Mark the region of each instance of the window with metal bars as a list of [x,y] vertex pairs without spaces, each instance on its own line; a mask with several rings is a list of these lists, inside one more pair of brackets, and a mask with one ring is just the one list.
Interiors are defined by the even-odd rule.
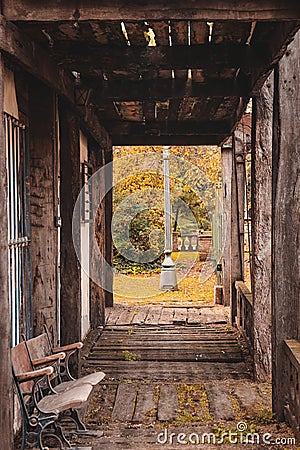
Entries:
[[30,263],[30,222],[29,199],[29,155],[27,149],[27,131],[25,126],[18,120],[5,112],[4,119],[6,142],[7,168],[8,194],[8,203],[7,207],[8,215],[8,250],[9,272],[9,296],[11,308],[12,328],[12,346],[16,345],[20,340],[20,336],[23,332],[29,338],[32,334],[31,282]]

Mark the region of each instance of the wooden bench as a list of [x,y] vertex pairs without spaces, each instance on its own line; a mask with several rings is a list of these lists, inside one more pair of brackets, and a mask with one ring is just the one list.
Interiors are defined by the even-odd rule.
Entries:
[[34,342],[26,341],[11,349],[13,375],[22,411],[23,425],[22,450],[29,446],[35,446],[43,450],[42,436],[49,435],[54,436],[63,445],[70,448],[70,444],[66,438],[59,423],[63,413],[68,412],[71,418],[76,424],[78,431],[86,431],[85,426],[79,418],[78,409],[86,406],[93,387],[101,381],[105,375],[102,371],[74,380],[62,381],[59,371],[59,361],[64,360],[66,356],[64,352],[59,352],[44,356],[32,363],[29,352],[28,347],[39,348],[39,339],[34,338]]

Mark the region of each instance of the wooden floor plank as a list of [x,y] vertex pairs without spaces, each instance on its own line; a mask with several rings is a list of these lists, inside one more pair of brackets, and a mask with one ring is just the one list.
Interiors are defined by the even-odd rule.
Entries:
[[174,310],[174,308],[163,308],[162,311],[159,321],[159,324],[162,325],[168,325],[173,324]]
[[176,420],[178,417],[178,396],[176,386],[173,384],[166,384],[160,386],[159,398],[158,403],[158,411],[157,415],[159,421],[167,421]]
[[225,387],[221,385],[217,384],[213,385],[214,384],[205,384],[206,391],[209,402],[209,409],[212,416],[214,420],[233,420],[235,415],[234,414],[233,406],[230,399]]
[[187,308],[174,308],[174,312],[173,323],[176,324],[185,324],[187,321],[188,312]]
[[122,310],[116,322],[116,325],[129,324],[131,324],[132,321],[134,316],[134,311],[131,307],[129,308],[124,308],[123,312]]
[[226,324],[227,322],[227,318],[226,320],[224,313],[220,319],[220,312],[218,312],[218,316],[216,313],[214,309],[215,308],[202,308],[201,311],[200,319],[202,324],[207,324],[222,323]]
[[132,325],[144,323],[148,314],[149,308],[149,306],[141,306],[143,307],[135,308],[134,313],[133,319],[132,321]]
[[133,416],[134,411],[137,392],[137,383],[120,383],[117,391],[116,398],[114,406],[111,417],[112,420],[121,421],[131,421]]
[[150,349],[129,347],[130,348],[93,352],[89,359],[92,360],[99,360],[100,363],[103,360],[120,360],[124,359],[124,352],[134,355],[138,355],[138,358],[143,361],[203,361],[238,362],[242,361],[241,351],[237,349],[220,350],[211,348],[201,349],[178,349],[174,348],[166,349],[154,348]]
[[232,391],[232,393],[237,399],[242,409],[250,408],[256,405],[259,401],[259,396],[257,392],[252,386],[242,384],[240,385],[236,385]]
[[151,306],[148,313],[146,320],[145,319],[145,324],[153,325],[157,325],[159,322],[160,317],[162,312],[162,307],[160,306]]
[[124,308],[116,307],[117,306],[113,307],[111,311],[107,320],[106,325],[115,325],[120,315]]
[[140,383],[139,385],[137,397],[135,410],[134,412],[133,421],[138,422],[142,422],[145,420],[145,416],[156,406],[154,399],[155,393],[154,385],[149,383]]
[[200,308],[188,308],[188,314],[187,323],[191,325],[198,324],[202,323],[200,318],[201,312]]
[[120,380],[124,379],[137,380],[160,381],[162,380],[192,382],[200,382],[212,380],[237,379],[249,379],[253,375],[247,369],[244,363],[196,362],[185,362],[183,365],[182,362],[140,361],[103,361],[99,362],[91,360],[84,363],[83,369],[89,368],[84,373],[94,372],[96,370],[103,370],[106,374],[106,379],[112,378]]

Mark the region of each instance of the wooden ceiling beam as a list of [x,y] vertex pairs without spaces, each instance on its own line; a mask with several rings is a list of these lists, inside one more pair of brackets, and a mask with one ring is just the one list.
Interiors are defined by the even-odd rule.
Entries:
[[157,136],[139,135],[112,135],[112,145],[119,146],[134,146],[157,145],[172,145],[177,146],[184,145],[182,146],[197,145],[220,145],[229,135],[199,135],[198,136],[192,135],[193,136],[179,135],[174,136],[172,135]]
[[84,80],[84,86],[88,86],[94,89],[91,99],[91,101],[100,104],[106,101],[119,101],[123,102],[130,101],[147,101],[152,100],[163,101],[169,99],[180,99],[188,97],[200,98],[229,96],[238,97],[248,95],[249,91],[245,85],[233,79],[228,79],[210,80],[203,83],[193,82],[192,80],[174,79],[158,79],[134,81],[130,80],[108,81],[104,82],[96,78],[92,80]]
[[43,82],[68,101],[81,119],[83,127],[90,133],[97,142],[101,145],[105,142],[106,131],[101,124],[98,117],[90,107],[80,108],[75,106],[74,83],[71,77],[63,68],[58,67],[45,50],[35,43],[24,33],[12,23],[6,21],[4,17],[0,15],[0,52],[16,65]]
[[268,21],[273,20],[298,20],[300,11],[298,0],[249,0],[245,2],[228,0],[201,0],[185,3],[180,0],[154,0],[150,2],[141,2],[126,0],[104,0],[100,2],[95,0],[69,0],[65,2],[54,0],[42,3],[38,0],[2,0],[2,11],[8,20],[17,21],[52,21],[73,20],[79,14],[79,21],[102,20],[129,20],[133,21],[140,20],[166,20],[170,19],[179,20],[241,20],[245,21],[258,20]]
[[187,120],[183,121],[161,122],[156,121],[141,123],[143,122],[125,121],[119,120],[121,121],[104,121],[104,125],[111,135],[146,135],[150,136],[175,135],[197,136],[198,135],[223,135],[230,134],[231,129],[229,121],[191,121]]
[[59,61],[63,61],[64,66],[79,72],[90,72],[101,71],[106,73],[109,79],[109,71],[134,71],[138,73],[145,71],[170,70],[205,69],[210,69],[216,71],[220,71],[225,68],[238,68],[261,67],[264,63],[263,52],[257,50],[246,44],[227,43],[215,45],[213,44],[205,44],[190,46],[177,46],[171,47],[167,46],[147,47],[121,47],[105,45],[98,45],[94,43],[69,41],[58,41],[53,44],[52,53]]

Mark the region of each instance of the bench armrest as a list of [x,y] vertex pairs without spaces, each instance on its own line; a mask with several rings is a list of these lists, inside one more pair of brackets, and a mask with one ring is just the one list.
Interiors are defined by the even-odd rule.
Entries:
[[81,342],[74,342],[76,343],[71,343],[71,344],[55,348],[53,348],[53,352],[55,353],[60,352],[64,352],[73,350],[80,349],[83,347],[83,343]]
[[16,379],[20,382],[23,382],[33,380],[36,378],[42,377],[46,375],[50,375],[53,374],[54,370],[53,367],[45,367],[45,368],[34,370],[36,371],[27,372],[16,375]]
[[66,355],[64,352],[59,352],[61,353],[58,353],[44,357],[44,358],[33,360],[32,363],[35,366],[43,364],[48,363],[54,362],[61,359],[65,359]]

